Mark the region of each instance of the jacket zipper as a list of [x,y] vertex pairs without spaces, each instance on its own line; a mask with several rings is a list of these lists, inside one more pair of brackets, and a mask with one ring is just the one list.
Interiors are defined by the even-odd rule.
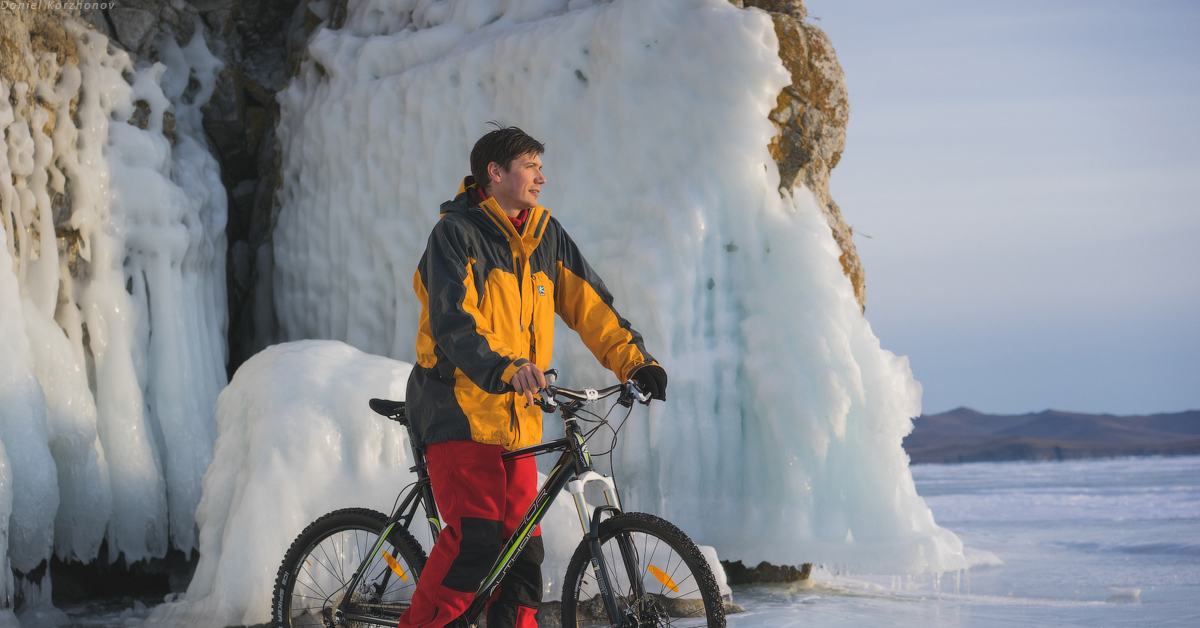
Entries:
[[[516,408],[516,398],[514,398],[513,404],[510,408],[510,434],[512,434],[512,444],[519,442],[520,430],[520,426],[517,419]],[[521,396],[517,394],[517,398],[521,398]]]

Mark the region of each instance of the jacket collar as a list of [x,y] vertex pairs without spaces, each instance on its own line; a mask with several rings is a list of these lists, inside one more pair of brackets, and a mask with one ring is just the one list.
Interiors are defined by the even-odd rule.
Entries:
[[504,236],[515,248],[519,245],[527,255],[537,247],[549,221],[550,210],[538,205],[532,206],[520,234],[493,197],[481,201],[473,176],[466,176],[462,182],[455,198],[442,204],[441,209],[442,216],[448,213],[464,213],[492,234]]

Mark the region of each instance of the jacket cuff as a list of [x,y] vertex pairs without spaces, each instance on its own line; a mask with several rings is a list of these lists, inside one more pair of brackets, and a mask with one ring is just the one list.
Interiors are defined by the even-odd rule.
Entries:
[[502,379],[504,383],[511,385],[513,376],[514,376],[517,370],[530,363],[530,361],[524,358],[520,358],[510,363],[510,365],[506,368],[502,374]]
[[652,360],[636,364],[628,369],[624,377],[620,377],[620,381],[623,382],[631,379],[635,372],[648,365],[657,365],[657,362]]

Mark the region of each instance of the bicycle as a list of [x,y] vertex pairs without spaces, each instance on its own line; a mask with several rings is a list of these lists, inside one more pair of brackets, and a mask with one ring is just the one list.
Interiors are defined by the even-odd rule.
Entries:
[[[673,524],[650,514],[622,511],[614,480],[595,471],[586,441],[596,430],[584,434],[579,416],[585,406],[619,393],[617,403],[631,409],[634,401],[649,404],[649,397],[631,380],[607,388],[574,390],[552,386],[558,375],[553,369],[545,373],[549,384],[535,402],[547,413],[562,413],[565,437],[503,454],[504,459],[561,452],[560,458],[479,588],[470,607],[449,626],[475,627],[497,587],[562,489],[572,494],[585,535],[570,560],[563,586],[561,610],[562,626],[659,627],[725,627],[725,607],[712,571],[697,546]],[[323,516],[309,525],[291,545],[277,574],[271,615],[277,628],[394,626],[408,605],[427,556],[408,529],[423,507],[435,543],[441,528],[422,449],[415,445],[402,402],[372,399],[369,406],[378,414],[403,424],[409,431],[417,481],[401,491],[391,517],[365,508],[342,509]],[[606,504],[589,511],[583,487],[596,481],[602,485]]]

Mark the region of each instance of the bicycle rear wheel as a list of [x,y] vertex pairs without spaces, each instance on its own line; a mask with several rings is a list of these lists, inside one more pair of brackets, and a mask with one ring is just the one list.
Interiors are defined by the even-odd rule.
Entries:
[[[353,627],[382,625],[393,626],[408,606],[427,555],[406,529],[394,527],[382,544],[378,543],[389,517],[370,509],[344,509],[327,514],[310,524],[291,545],[278,572],[273,598],[272,615],[275,628],[325,628],[331,626]],[[335,618],[335,610],[348,593],[347,588],[354,574],[365,563],[365,571],[345,608],[346,619]]]
[[599,529],[601,552],[616,600],[620,619],[611,618],[607,603],[601,593],[593,563],[592,547],[587,537],[579,545],[567,569],[562,597],[562,626],[572,628],[615,625],[645,627],[695,627],[722,628],[726,625],[724,609],[716,581],[705,559],[695,544],[674,525],[660,518],[644,513],[623,513],[601,523]]

